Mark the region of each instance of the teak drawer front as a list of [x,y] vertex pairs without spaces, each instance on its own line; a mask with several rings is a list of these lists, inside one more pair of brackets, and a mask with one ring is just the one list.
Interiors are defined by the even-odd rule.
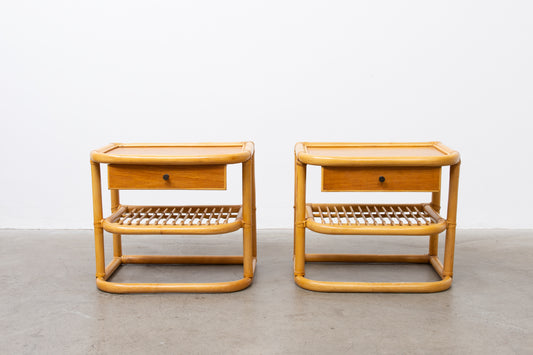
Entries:
[[322,167],[322,191],[439,191],[440,187],[441,167],[433,167]]
[[191,189],[222,190],[226,190],[226,165],[194,165],[176,166],[154,165],[132,165],[110,164],[108,167],[108,184],[110,189]]

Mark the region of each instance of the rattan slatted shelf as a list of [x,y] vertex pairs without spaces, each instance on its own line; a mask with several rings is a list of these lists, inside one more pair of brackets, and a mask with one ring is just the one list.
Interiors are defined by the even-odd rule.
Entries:
[[425,235],[439,233],[446,229],[446,221],[428,204],[329,204],[306,204],[306,227],[319,233],[374,235],[379,234],[402,235]]
[[[294,263],[295,281],[300,287],[315,291],[332,292],[433,292],[445,290],[451,286],[452,279],[460,158],[459,153],[438,142],[423,143],[297,143],[295,149],[295,167],[296,171],[295,188]],[[367,282],[337,282],[313,280],[305,277],[305,262],[351,262],[430,263],[442,280],[433,282],[391,282],[387,283]],[[429,235],[429,253],[424,255],[306,254],[305,249],[305,228],[325,234],[362,235]],[[431,193],[431,202],[419,204],[326,204],[306,203],[306,165],[322,166],[322,191],[374,191],[387,192],[406,191]],[[439,213],[441,194],[441,171],[443,166],[450,166],[450,173],[447,217],[443,218]],[[438,257],[438,234],[446,230],[446,237],[443,264]]]
[[[238,143],[168,144],[124,144],[114,143],[91,152],[91,157],[96,263],[96,285],[101,290],[114,293],[169,292],[230,292],[244,289],[252,283],[257,258],[256,241],[254,154],[253,142]],[[232,232],[243,228],[243,255],[203,255],[191,256],[169,255],[124,255],[122,248],[122,235],[134,234],[217,234]],[[243,264],[243,278],[235,281],[209,283],[119,283],[108,280],[122,264],[147,264]],[[118,191],[128,189],[226,190],[226,164],[242,164],[242,205],[145,206],[121,205]],[[112,214],[103,219],[100,164],[108,164],[108,186],[111,191]],[[104,253],[104,230],[113,234],[113,258],[106,267]]]
[[241,228],[242,224],[242,207],[239,205],[229,205],[227,206],[119,206],[118,210],[103,221],[103,229],[109,232],[120,234],[216,234],[232,232]]

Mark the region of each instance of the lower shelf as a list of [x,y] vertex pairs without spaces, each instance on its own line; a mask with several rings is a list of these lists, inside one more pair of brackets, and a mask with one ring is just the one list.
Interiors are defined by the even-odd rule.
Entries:
[[306,227],[316,232],[327,234],[390,235],[427,235],[440,233],[446,229],[446,221],[428,204],[330,204],[306,204]]
[[104,276],[97,277],[96,282],[98,289],[106,292],[115,293],[164,293],[168,292],[205,293],[233,292],[241,290],[251,285],[256,267],[256,258],[250,259],[251,271],[249,275],[243,275],[243,278],[236,280],[223,282],[205,283],[121,283],[107,281],[121,265],[128,264],[245,264],[243,256],[231,256],[227,255],[217,256],[207,256],[203,255],[189,256],[157,255],[125,255],[120,257],[116,257],[107,265]]
[[103,220],[102,226],[107,232],[118,234],[215,234],[228,233],[240,229],[242,225],[242,208],[240,205],[212,206],[129,206],[121,205],[114,214]]
[[382,255],[348,254],[305,254],[305,262],[339,262],[372,263],[429,263],[442,280],[427,282],[352,282],[322,281],[306,278],[304,274],[295,274],[295,282],[302,288],[315,291],[326,292],[390,292],[415,293],[438,292],[450,288],[452,281],[451,273],[445,274],[443,265],[437,256],[429,255]]

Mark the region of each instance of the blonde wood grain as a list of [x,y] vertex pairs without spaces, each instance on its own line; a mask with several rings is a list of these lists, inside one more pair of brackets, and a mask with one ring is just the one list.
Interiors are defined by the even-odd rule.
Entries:
[[[108,166],[108,185],[110,189],[181,189],[226,190],[226,165],[207,165],[203,166],[195,165],[176,166],[148,165],[132,165],[112,164]],[[168,180],[163,179],[165,175],[168,175]]]
[[252,142],[240,142],[236,143],[126,143],[113,143],[104,147],[91,151],[91,160],[97,162],[111,164],[139,164],[162,165],[193,165],[230,164],[241,163],[251,158],[254,153],[254,146]]
[[459,153],[448,148],[439,142],[411,143],[318,143],[302,142],[295,145],[295,153],[297,158],[300,162],[312,165],[327,166],[439,166],[452,165],[458,162],[460,159]]
[[[440,191],[440,184],[441,168],[427,167],[322,167],[322,191]],[[380,182],[379,177],[384,177],[386,181]]]

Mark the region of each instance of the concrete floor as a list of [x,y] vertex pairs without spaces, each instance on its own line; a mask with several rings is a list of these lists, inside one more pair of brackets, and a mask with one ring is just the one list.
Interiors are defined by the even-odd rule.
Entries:
[[[454,282],[450,290],[434,294],[327,294],[302,290],[293,283],[291,266],[292,234],[290,230],[259,230],[259,260],[254,284],[244,291],[228,294],[162,294],[116,295],[100,292],[95,288],[92,232],[88,230],[56,231],[1,230],[0,260],[2,289],[0,293],[0,354],[104,353],[133,354],[158,353],[191,354],[334,354],[341,353],[428,354],[533,354],[533,231],[505,230],[458,230]],[[224,236],[124,236],[124,250],[129,254],[195,254],[240,253],[240,232]],[[366,237],[322,236],[308,232],[308,252],[369,253],[383,251],[393,253],[425,253],[427,238],[413,237]],[[352,280],[437,280],[435,273],[426,265],[326,265],[310,264],[306,276],[317,279]],[[237,266],[139,266],[128,265],[119,270],[113,280],[174,282],[230,280],[240,278],[241,268]]]

